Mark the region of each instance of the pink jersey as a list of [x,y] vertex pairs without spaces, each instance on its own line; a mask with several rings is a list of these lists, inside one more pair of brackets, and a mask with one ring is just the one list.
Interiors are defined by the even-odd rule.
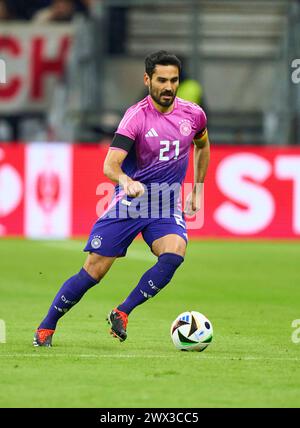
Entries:
[[126,136],[135,141],[123,163],[122,168],[125,173],[132,178],[141,182],[147,186],[152,183],[166,183],[170,185],[177,183],[182,183],[185,177],[188,164],[189,153],[192,141],[195,135],[204,129],[207,123],[206,116],[202,108],[195,104],[176,97],[174,103],[174,107],[172,111],[168,113],[160,113],[154,106],[150,94],[142,100],[128,109],[125,114],[118,127],[116,133]]

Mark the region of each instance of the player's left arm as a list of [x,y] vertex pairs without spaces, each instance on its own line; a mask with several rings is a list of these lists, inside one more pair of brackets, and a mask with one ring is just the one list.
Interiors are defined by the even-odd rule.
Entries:
[[210,159],[210,145],[207,128],[198,133],[193,140],[194,144],[194,182],[193,189],[190,195],[188,195],[184,212],[189,215],[193,215],[200,209],[201,205],[201,194],[202,196],[204,182],[208,167]]
[[207,171],[210,159],[210,145],[207,128],[205,128],[200,134],[196,135],[193,141],[194,143],[194,186],[198,184],[203,185]]

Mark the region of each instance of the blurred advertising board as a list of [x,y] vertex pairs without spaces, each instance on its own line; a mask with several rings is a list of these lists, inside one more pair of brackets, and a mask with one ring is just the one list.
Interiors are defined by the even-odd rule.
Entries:
[[[110,201],[113,187],[107,178],[103,175],[102,168],[108,146],[100,145],[57,143],[44,143],[18,144],[0,144],[0,236],[21,236],[33,238],[62,238],[84,236],[88,234],[92,225],[107,207]],[[211,161],[205,183],[203,221],[197,228],[197,223],[190,221],[189,237],[242,238],[300,238],[300,149],[290,148],[225,147],[212,147]],[[193,182],[192,153],[185,183],[190,190]]]
[[54,90],[58,83],[64,76],[73,36],[73,27],[68,24],[54,23],[42,25],[38,24],[31,25],[15,22],[1,23],[0,36],[0,59],[6,66],[6,81],[0,85],[0,137],[1,141],[17,139],[25,139],[27,134],[32,135],[32,127],[38,133],[45,128],[45,114],[52,102]]

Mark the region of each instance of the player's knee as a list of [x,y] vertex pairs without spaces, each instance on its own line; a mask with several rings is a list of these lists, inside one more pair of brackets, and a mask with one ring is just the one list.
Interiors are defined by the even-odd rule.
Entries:
[[90,275],[98,282],[104,277],[107,272],[107,271],[103,266],[95,264],[93,265],[89,265],[87,270]]
[[106,258],[99,256],[92,254],[94,255],[89,255],[83,267],[89,274],[92,277],[98,282],[103,278],[108,271],[112,263],[112,261],[110,260],[106,260]]
[[169,282],[172,278],[175,272],[182,263],[183,263],[184,259],[183,257],[177,254],[173,253],[163,253],[158,257],[158,261],[159,269],[162,275],[165,279],[165,280]]

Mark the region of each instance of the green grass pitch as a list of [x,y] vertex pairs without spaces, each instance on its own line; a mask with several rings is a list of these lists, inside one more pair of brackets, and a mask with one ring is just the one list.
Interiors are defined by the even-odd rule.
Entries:
[[[85,256],[81,251],[83,242],[77,241],[46,242],[11,239],[1,239],[0,244],[0,318],[6,323],[6,343],[0,343],[0,407],[161,407],[299,407],[300,359],[300,344],[292,342],[292,321],[300,318],[300,242],[260,241],[237,242],[221,241],[194,241],[189,243],[185,262],[176,273],[171,283],[155,298],[136,309],[130,316],[127,342],[121,343],[108,334],[109,328],[105,320],[108,311],[124,299],[140,277],[155,261],[144,242],[140,240],[133,243],[128,252],[128,257],[117,260],[102,282],[87,293],[79,304],[60,320],[51,349],[32,347],[33,332],[44,315],[62,282],[80,269]],[[214,336],[212,344],[202,353],[179,352],[174,348],[169,333],[171,323],[178,314],[187,310],[195,310],[203,313],[213,322]]]

